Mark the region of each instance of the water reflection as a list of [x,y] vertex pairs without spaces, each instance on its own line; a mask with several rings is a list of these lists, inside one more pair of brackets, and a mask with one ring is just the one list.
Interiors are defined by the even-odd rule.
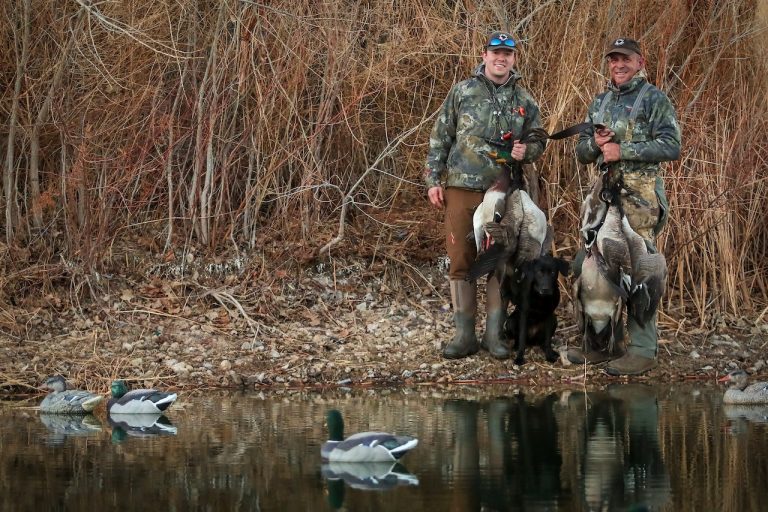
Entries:
[[385,491],[402,485],[415,486],[419,484],[418,477],[409,472],[403,465],[397,462],[328,462],[321,465],[321,474],[327,480],[328,502],[333,509],[340,509],[343,505],[345,493],[345,486],[358,490],[369,491]]
[[82,415],[72,415],[40,413],[39,417],[42,423],[50,433],[46,441],[52,445],[62,444],[68,436],[90,436],[98,433],[102,431],[102,425],[99,419],[90,414]]
[[[740,412],[723,406],[721,387],[687,383],[663,387],[623,385],[572,389],[522,389],[514,386],[333,391],[320,393],[296,389],[266,393],[184,395],[185,406],[174,413],[172,426],[167,418],[142,415],[138,418],[107,417],[103,409],[90,416],[48,418],[25,409],[0,408],[0,510],[142,510],[147,502],[161,510],[347,510],[447,511],[538,510],[574,511],[647,509],[683,511],[706,510],[760,510],[768,499],[768,423],[760,423],[760,407]],[[373,467],[323,464],[319,449],[328,436],[323,422],[328,409],[342,409],[351,431],[408,432],[421,440],[401,466]],[[738,420],[740,434],[727,427]]]
[[659,413],[656,392],[653,388],[642,384],[611,385],[605,392],[573,394],[568,398],[569,406],[586,412],[585,442],[583,460],[583,496],[587,510],[641,510],[658,509],[670,499],[670,480],[660,450],[658,431],[659,427]]
[[122,442],[128,436],[138,437],[173,436],[177,435],[177,429],[170,421],[167,417],[159,413],[153,414],[110,414],[108,416],[108,421],[112,428],[112,435],[111,437],[113,442]]

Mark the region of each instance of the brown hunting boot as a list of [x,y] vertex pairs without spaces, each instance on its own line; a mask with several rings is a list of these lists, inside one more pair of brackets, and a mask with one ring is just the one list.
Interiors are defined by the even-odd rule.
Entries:
[[482,338],[481,344],[481,348],[488,350],[492,357],[499,359],[508,359],[511,355],[509,341],[506,337],[503,327],[507,316],[507,302],[501,300],[500,285],[497,277],[494,276],[488,279],[486,286],[486,329]]
[[454,313],[453,317],[456,329],[456,333],[453,339],[444,346],[443,357],[450,359],[458,359],[477,353],[479,347],[475,331],[475,318],[477,306],[476,292],[477,288],[476,283],[463,280],[450,280],[450,287],[451,296]]
[[626,375],[640,375],[656,367],[657,365],[656,359],[642,356],[634,353],[628,353],[612,362],[605,370],[609,375],[617,376]]

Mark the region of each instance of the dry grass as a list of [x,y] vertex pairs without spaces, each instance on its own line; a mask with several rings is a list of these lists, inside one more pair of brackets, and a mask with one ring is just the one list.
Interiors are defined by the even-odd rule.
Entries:
[[[23,276],[25,268],[68,261],[54,275],[82,281],[91,273],[115,263],[114,245],[141,239],[158,255],[184,254],[192,244],[216,255],[236,248],[258,252],[265,239],[294,244],[310,255],[294,258],[299,265],[333,240],[330,254],[356,251],[358,246],[376,247],[367,257],[406,261],[412,256],[409,233],[426,230],[403,221],[402,212],[414,212],[408,220],[432,223],[438,218],[422,196],[421,172],[432,117],[452,83],[465,77],[478,62],[483,35],[495,28],[509,28],[521,41],[521,72],[543,109],[546,128],[553,130],[581,120],[591,99],[604,82],[603,43],[622,34],[642,39],[649,61],[649,75],[676,103],[684,135],[683,158],[664,169],[673,220],[660,241],[669,259],[671,277],[665,307],[668,314],[705,324],[722,315],[760,314],[768,304],[765,221],[768,113],[766,94],[766,16],[753,0],[676,2],[646,1],[601,2],[401,1],[301,0],[262,2],[256,0],[120,2],[13,0],[3,3],[0,39],[4,44],[0,106],[5,122],[2,217],[8,254],[28,254],[5,264],[16,280],[2,280],[5,294],[35,275]],[[544,182],[542,198],[554,223],[561,255],[570,256],[576,251],[578,206],[590,172],[574,162],[573,141],[552,143],[538,166]],[[434,255],[441,252],[437,226],[433,229]],[[342,230],[348,225],[357,228],[356,243]]]

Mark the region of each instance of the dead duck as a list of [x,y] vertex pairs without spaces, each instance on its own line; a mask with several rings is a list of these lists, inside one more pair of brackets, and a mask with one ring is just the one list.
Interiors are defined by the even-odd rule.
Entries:
[[49,414],[86,414],[92,412],[97,405],[103,400],[103,396],[82,390],[69,389],[66,381],[64,377],[60,375],[56,375],[48,378],[43,385],[53,391],[44,398],[40,405],[40,411]]
[[726,391],[723,398],[723,402],[727,404],[768,404],[768,382],[760,382],[748,385],[749,375],[744,369],[737,369],[730,372],[718,380],[720,382],[730,382],[731,386]]
[[627,295],[626,290],[606,277],[609,273],[606,263],[594,243],[582,264],[581,273],[573,283],[574,310],[579,328],[584,337],[584,346],[589,350],[602,350],[607,349],[611,352],[615,350],[616,343],[620,338],[623,310]]
[[335,409],[327,412],[326,421],[330,439],[321,445],[321,457],[324,461],[343,462],[384,462],[397,460],[410,450],[417,446],[418,440],[412,436],[396,435],[384,432],[365,432],[357,433],[345,438],[344,433],[344,423],[341,413]]
[[108,401],[107,410],[110,415],[117,414],[154,414],[161,413],[167,409],[177,398],[177,393],[162,392],[154,389],[143,389],[129,390],[127,383],[123,380],[114,380],[111,385],[111,390],[112,398]]
[[651,320],[656,312],[666,287],[668,270],[665,257],[661,254],[650,249],[643,238],[632,229],[627,218],[623,216],[622,223],[622,231],[627,241],[631,263],[631,283],[629,288],[628,307],[633,317],[642,327]]

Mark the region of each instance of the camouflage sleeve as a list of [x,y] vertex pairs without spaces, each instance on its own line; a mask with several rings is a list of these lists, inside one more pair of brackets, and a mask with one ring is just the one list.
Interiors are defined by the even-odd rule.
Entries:
[[659,162],[676,160],[680,158],[681,140],[681,133],[674,108],[666,95],[659,91],[650,100],[650,108],[648,141],[620,142],[621,160],[648,162]]
[[449,92],[440,110],[430,135],[429,146],[424,173],[424,178],[427,188],[441,185],[445,177],[447,159],[451,148],[454,143],[456,134],[456,116],[455,112],[456,92],[456,85]]
[[[539,108],[534,99],[527,94],[527,104],[525,107],[528,114],[523,125],[523,134],[533,129],[542,127],[541,117]],[[546,146],[546,140],[539,141],[527,144],[525,153],[523,163],[531,163],[538,159],[543,153]]]
[[[576,148],[576,152],[577,160],[583,164],[595,163],[602,154],[600,149],[595,142],[594,137],[594,129],[591,127],[579,133]],[[590,106],[585,121],[589,123],[594,124],[592,117],[593,113],[597,111],[597,99]]]

